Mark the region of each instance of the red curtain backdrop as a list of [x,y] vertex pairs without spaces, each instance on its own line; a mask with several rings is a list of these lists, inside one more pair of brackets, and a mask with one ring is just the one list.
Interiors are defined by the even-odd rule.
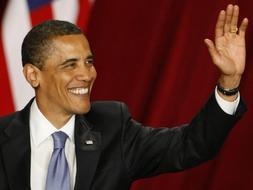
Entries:
[[[213,38],[213,33],[217,16],[220,9],[225,8],[228,3],[236,4],[240,6],[241,17],[248,17],[250,22],[247,34],[247,64],[240,88],[241,95],[248,106],[248,112],[231,132],[218,156],[213,160],[187,171],[162,175],[152,178],[137,181],[130,190],[166,190],[170,189],[177,190],[248,190],[253,189],[253,109],[253,13],[252,9],[253,4],[251,0],[230,1],[226,0],[141,0],[97,0],[93,5],[88,27],[87,33],[95,58],[95,65],[98,73],[98,77],[93,90],[92,100],[117,100],[124,101],[129,107],[134,118],[141,122],[155,127],[164,126],[170,127],[188,122],[201,107],[213,91],[219,75],[218,71],[212,63],[204,43],[204,38]],[[4,57],[0,57],[0,116],[14,110],[8,85],[8,77],[5,72],[6,68],[3,64]],[[0,16],[2,13],[7,0],[1,0]],[[81,19],[78,26],[82,26]]]
[[93,100],[108,99],[124,101],[128,104],[134,118],[141,122],[155,127],[162,126],[172,126],[188,122],[202,106],[214,89],[219,73],[212,63],[207,50],[203,41],[204,37],[213,39],[216,19],[220,9],[224,9],[228,3],[240,5],[241,18],[248,16],[250,23],[247,34],[247,65],[240,89],[241,94],[248,106],[248,112],[233,130],[220,153],[214,160],[187,171],[171,174],[162,175],[157,177],[138,181],[133,185],[132,190],[166,190],[170,189],[177,190],[246,190],[253,189],[253,123],[252,119],[253,89],[253,42],[253,23],[252,1],[248,0],[235,1],[219,0],[137,0],[98,0],[94,5],[90,20],[87,34],[95,55],[95,65],[98,73],[98,77],[93,90]]

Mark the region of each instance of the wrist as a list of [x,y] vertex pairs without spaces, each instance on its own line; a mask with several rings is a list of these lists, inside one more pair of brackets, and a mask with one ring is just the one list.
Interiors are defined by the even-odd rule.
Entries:
[[[221,75],[218,81],[217,89],[219,96],[225,100],[232,102],[233,101],[238,97],[239,85],[240,85],[241,75]],[[218,84],[221,88],[222,87],[223,90],[219,90],[218,88]],[[224,90],[227,91],[229,92],[224,92]]]
[[234,88],[229,89],[231,88],[224,88],[218,81],[217,85],[217,89],[222,95],[227,96],[232,96],[236,95],[239,91],[239,86],[238,86]]
[[241,78],[241,75],[221,75],[218,81],[219,86],[226,90],[230,91],[231,89],[235,89],[239,87]]

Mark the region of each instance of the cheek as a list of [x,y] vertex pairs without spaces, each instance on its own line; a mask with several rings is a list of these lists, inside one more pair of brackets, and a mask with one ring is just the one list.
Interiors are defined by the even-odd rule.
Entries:
[[68,83],[69,83],[70,80],[71,82],[71,77],[70,77],[67,75],[54,75],[54,76],[51,81],[47,81],[52,84],[53,88],[55,88],[55,90],[56,90],[60,93],[67,88]]
[[43,75],[40,79],[40,83],[39,81],[40,84],[40,87],[44,89],[51,90],[53,90],[53,88],[52,88],[55,84],[54,85],[55,81],[55,80],[53,76],[49,74],[47,74]]
[[93,78],[93,80],[95,80],[97,76],[97,73],[95,67],[93,66],[92,70],[91,70]]

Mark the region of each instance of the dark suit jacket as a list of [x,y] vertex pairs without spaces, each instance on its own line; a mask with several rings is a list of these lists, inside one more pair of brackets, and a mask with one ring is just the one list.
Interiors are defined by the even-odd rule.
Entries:
[[[162,173],[178,171],[195,166],[213,157],[218,151],[228,133],[245,110],[244,104],[241,101],[235,115],[233,116],[225,114],[217,104],[213,94],[207,103],[197,116],[194,118],[190,124],[173,128],[156,128],[144,127],[139,123],[132,119],[125,105],[119,102],[96,102],[92,104],[92,108],[88,114],[76,116],[75,127],[75,135],[77,166],[77,170],[75,190],[126,190],[130,188],[132,182],[137,179],[157,175]],[[21,190],[30,189],[30,151],[29,116],[31,101],[23,110],[0,119],[0,190]],[[86,144],[86,140],[92,140],[95,144],[91,145]]]

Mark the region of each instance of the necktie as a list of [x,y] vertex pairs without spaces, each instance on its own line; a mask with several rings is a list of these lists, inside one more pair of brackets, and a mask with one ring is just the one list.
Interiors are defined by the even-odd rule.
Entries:
[[64,148],[67,137],[67,135],[63,132],[59,131],[52,134],[54,143],[54,148],[49,165],[48,170],[48,172],[46,182],[46,190],[70,190],[70,177],[68,165],[65,154]]

